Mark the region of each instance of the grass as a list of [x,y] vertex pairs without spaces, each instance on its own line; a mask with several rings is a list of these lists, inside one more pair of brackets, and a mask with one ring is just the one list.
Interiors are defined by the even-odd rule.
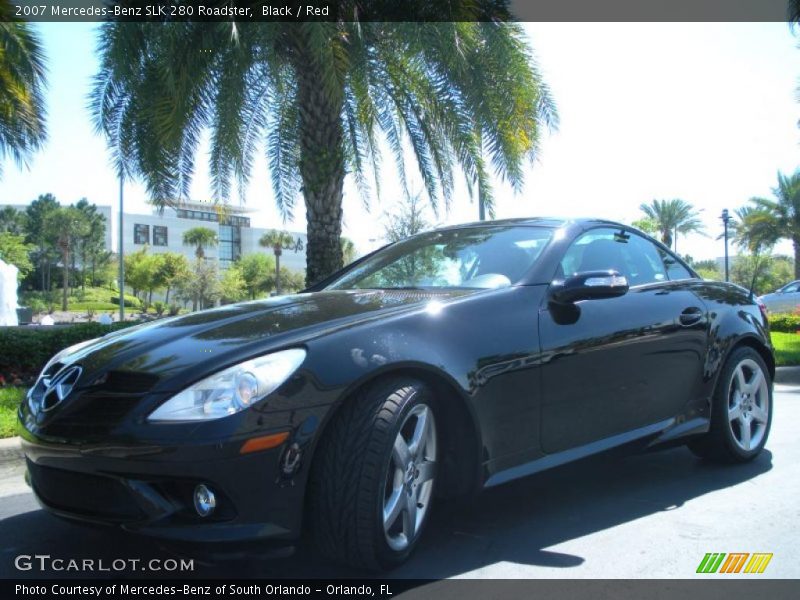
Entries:
[[[112,311],[116,312],[119,308],[118,305],[108,302],[72,302],[68,304],[68,310],[72,312],[85,312],[89,310],[100,311]],[[132,309],[128,308],[129,312]]]
[[0,439],[12,437],[16,435],[17,431],[17,409],[25,394],[25,388],[15,387],[4,387],[0,389]]
[[771,337],[775,349],[776,361],[776,365],[781,366],[800,365],[800,334],[796,333],[772,332]]
[[[111,300],[118,297],[119,291],[105,287],[88,287],[84,290],[79,287],[71,289],[68,299],[68,311],[85,311],[90,309],[95,311],[118,310],[118,305]],[[19,305],[32,307],[35,312],[45,311],[49,306],[56,310],[60,310],[62,297],[60,289],[56,289],[50,294],[38,291],[27,291],[20,294]],[[129,294],[125,294],[127,310],[137,309],[141,304],[137,298]]]

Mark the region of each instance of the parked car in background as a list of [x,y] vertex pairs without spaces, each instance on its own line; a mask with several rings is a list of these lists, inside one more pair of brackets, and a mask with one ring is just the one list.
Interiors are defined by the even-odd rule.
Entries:
[[467,494],[623,445],[641,449],[685,443],[698,457],[738,464],[758,456],[770,430],[775,363],[765,314],[748,290],[732,284],[704,281],[666,246],[623,224],[597,220],[520,219],[458,226],[413,236],[362,258],[303,293],[232,305],[141,325],[68,348],[49,361],[19,411],[29,482],[44,508],[60,516],[81,521],[112,524],[132,532],[192,542],[261,538],[292,545],[305,530],[329,558],[361,567],[390,568],[404,561],[419,541],[435,497]]
[[800,305],[800,279],[789,283],[774,292],[761,296],[760,299],[764,304],[769,312],[774,313],[790,313],[795,311]]

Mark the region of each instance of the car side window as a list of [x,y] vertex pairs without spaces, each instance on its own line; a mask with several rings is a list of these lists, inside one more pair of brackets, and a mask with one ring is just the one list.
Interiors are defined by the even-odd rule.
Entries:
[[798,291],[798,287],[800,287],[800,284],[799,284],[795,282],[790,284],[786,286],[780,290],[782,293],[794,293]]
[[566,252],[561,262],[561,273],[566,276],[581,272],[601,270],[616,270],[628,279],[629,285],[633,286],[665,281],[667,280],[667,272],[656,247],[649,241],[635,234],[621,229],[605,228],[598,228],[586,232],[577,238]]
[[659,253],[665,266],[667,274],[669,280],[677,280],[694,278],[693,275],[671,254],[661,248],[657,248]]

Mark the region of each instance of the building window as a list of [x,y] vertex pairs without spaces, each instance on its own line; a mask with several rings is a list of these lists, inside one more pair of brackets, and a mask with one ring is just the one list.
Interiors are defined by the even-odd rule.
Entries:
[[134,243],[138,245],[143,245],[149,243],[149,225],[141,224],[134,224]]
[[238,259],[241,255],[241,233],[239,228],[228,225],[221,225],[219,229],[219,259],[224,263],[232,262]]
[[223,225],[229,225],[237,227],[250,227],[250,218],[236,215],[229,215],[224,213],[220,215],[216,212],[211,212],[182,209],[177,209],[176,214],[178,218],[214,222],[218,222]]
[[153,226],[153,246],[168,246],[168,234],[166,226]]

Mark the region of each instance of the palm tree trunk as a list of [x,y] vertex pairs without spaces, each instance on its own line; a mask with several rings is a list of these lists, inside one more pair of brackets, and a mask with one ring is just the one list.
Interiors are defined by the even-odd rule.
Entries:
[[343,184],[345,175],[341,113],[343,103],[342,96],[334,98],[324,90],[322,83],[325,79],[314,62],[301,54],[295,66],[297,71],[301,154],[300,168],[306,209],[308,242],[306,249],[307,268],[306,282],[309,286],[344,266],[340,244],[342,213]]
[[281,253],[279,249],[277,249],[274,251],[276,266],[276,294],[280,296],[282,292],[280,278],[280,259]]
[[800,238],[793,238],[794,258],[794,279],[800,279]]
[[45,252],[43,246],[40,246],[40,253],[39,258],[41,273],[41,289],[43,293],[46,291],[45,282]]
[[65,246],[63,250],[63,260],[64,264],[63,277],[62,300],[62,311],[67,311],[68,302],[69,280],[69,263],[70,258],[69,247]]

